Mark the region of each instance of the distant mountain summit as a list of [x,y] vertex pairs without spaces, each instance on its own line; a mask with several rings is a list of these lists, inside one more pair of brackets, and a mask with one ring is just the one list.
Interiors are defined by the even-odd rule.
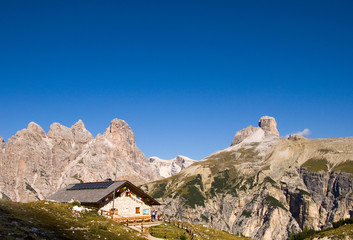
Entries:
[[0,197],[25,202],[43,199],[69,184],[74,183],[94,181],[101,181],[108,178],[120,180],[129,180],[137,184],[161,178],[155,166],[151,164],[135,143],[135,137],[132,130],[126,122],[118,119],[113,119],[104,134],[98,134],[95,139],[85,127],[84,123],[80,120],[69,128],[58,123],[53,123],[50,127],[48,134],[37,124],[33,122],[29,123],[27,129],[20,130],[5,143],[0,137]]
[[149,161],[155,168],[155,172],[156,170],[157,174],[165,178],[172,176],[176,174],[189,166],[194,163],[198,161],[194,160],[193,160],[187,157],[178,155],[177,157],[172,159],[168,160],[161,159],[157,157],[151,157],[150,156]]
[[322,139],[309,139],[294,135],[284,138],[279,137],[275,118],[266,116],[260,119],[258,128],[250,126],[236,133],[231,146],[227,148],[214,153],[190,166],[177,174],[168,178],[145,184],[143,189],[164,204],[161,210],[166,216],[180,220],[186,220],[199,224],[203,224],[235,234],[239,233],[257,240],[288,239],[291,233],[297,233],[305,228],[318,230],[330,227],[332,222],[346,218],[353,217],[353,137]]
[[248,127],[237,132],[232,142],[231,146],[241,143],[243,141],[251,142],[251,141],[255,142],[259,142],[263,140],[265,136],[279,137],[279,133],[277,129],[277,124],[275,118],[267,116],[262,116],[264,117],[261,117],[258,123],[258,127],[248,126]]

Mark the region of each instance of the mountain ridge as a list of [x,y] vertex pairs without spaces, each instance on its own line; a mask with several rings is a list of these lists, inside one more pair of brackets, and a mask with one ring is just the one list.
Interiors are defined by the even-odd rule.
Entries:
[[[143,185],[144,190],[166,204],[160,210],[171,218],[204,224],[236,234],[241,233],[248,237],[256,239],[287,239],[291,233],[297,233],[306,227],[310,229],[328,228],[333,221],[349,217],[353,210],[353,137],[326,139],[309,139],[293,135],[288,138],[280,138],[275,131],[260,127],[250,134],[245,134],[239,142],[227,148],[214,153],[194,164],[188,168],[171,177]],[[242,134],[236,134],[235,138]]]
[[164,178],[166,178],[176,174],[177,173],[193,164],[194,163],[198,161],[196,160],[192,160],[192,159],[185,156],[179,155],[178,156],[172,159],[167,160],[156,157],[151,157],[148,159],[150,163],[154,165],[155,169],[158,173],[158,174]]
[[38,124],[31,121],[25,129],[20,130],[6,142],[1,138],[0,142],[0,197],[7,198],[17,201],[27,202],[44,199],[59,189],[73,183],[93,181],[101,181],[108,178],[115,179],[127,179],[137,184],[161,178],[158,172],[136,145],[134,133],[128,124],[123,120],[113,119],[103,134],[99,134],[94,138],[86,128],[83,122],[79,120],[69,128],[56,122],[52,123],[47,134]]

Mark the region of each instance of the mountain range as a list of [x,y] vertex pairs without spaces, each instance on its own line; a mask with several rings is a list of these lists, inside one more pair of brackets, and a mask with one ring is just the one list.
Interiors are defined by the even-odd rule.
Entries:
[[37,124],[33,122],[29,123],[27,128],[19,131],[5,143],[1,137],[0,142],[0,197],[22,202],[26,202],[45,199],[59,189],[73,183],[83,182],[102,181],[109,178],[113,180],[129,180],[138,184],[162,178],[167,174],[172,175],[184,168],[193,161],[185,157],[178,157],[172,161],[148,160],[135,144],[135,137],[132,130],[126,122],[118,119],[113,119],[103,134],[98,134],[94,139],[89,131],[85,128],[84,123],[80,120],[69,128],[58,123],[52,123],[48,134]]
[[158,209],[165,217],[208,226],[235,234],[239,234],[256,239],[285,239],[306,228],[318,230],[330,227],[333,221],[353,217],[353,138],[308,139],[297,135],[286,137],[280,137],[274,117],[265,116],[260,118],[257,127],[249,126],[236,133],[230,147],[218,151],[199,161],[195,161],[181,155],[171,160],[164,160],[157,157],[146,158],[136,145],[133,131],[125,121],[117,119],[112,120],[105,132],[94,138],[80,120],[69,128],[57,123],[52,124],[47,134],[37,123],[30,122],[27,128],[19,131],[6,142],[0,136],[0,198],[6,198],[15,201],[27,202],[44,199],[59,189],[72,183],[98,181],[107,179],[120,180],[125,179],[141,185],[141,188],[164,204]]
[[291,135],[287,138],[280,137],[277,128],[277,124],[274,118],[265,116],[260,119],[257,127],[250,126],[237,132],[230,147],[214,153],[173,176],[143,185],[143,189],[164,203],[161,209],[165,216],[184,221],[206,225],[235,234],[241,234],[254,239],[286,239],[305,228],[318,230],[330,227],[332,222],[353,216],[353,137],[325,139],[309,139],[295,135]]

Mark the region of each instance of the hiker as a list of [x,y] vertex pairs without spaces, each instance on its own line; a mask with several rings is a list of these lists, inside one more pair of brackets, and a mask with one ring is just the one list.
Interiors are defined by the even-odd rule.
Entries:
[[155,220],[156,220],[156,211],[154,209],[152,212],[152,219]]

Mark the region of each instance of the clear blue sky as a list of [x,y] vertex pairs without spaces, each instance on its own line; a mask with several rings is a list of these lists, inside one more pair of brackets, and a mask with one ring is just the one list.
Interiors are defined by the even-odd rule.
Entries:
[[236,132],[249,125],[255,125],[262,115],[274,116],[277,120],[279,132],[282,136],[308,128],[313,132],[309,137],[314,138],[353,136],[353,1],[262,1],[164,1],[24,1],[11,0],[0,2],[0,135],[6,140],[33,120],[48,131],[51,123],[58,122],[69,127],[79,119],[83,120],[88,130],[94,135],[103,133],[113,118],[124,119],[133,129],[138,147],[148,156],[154,155],[168,159],[180,154],[196,159],[201,159],[211,153],[229,146]]

